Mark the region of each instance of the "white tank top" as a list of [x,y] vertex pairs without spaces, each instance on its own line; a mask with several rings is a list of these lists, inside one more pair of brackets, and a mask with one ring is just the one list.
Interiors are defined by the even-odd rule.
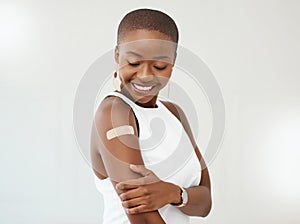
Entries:
[[[146,167],[154,172],[161,180],[173,183],[186,188],[199,185],[201,178],[201,168],[200,164],[190,140],[183,127],[180,121],[162,104],[158,98],[156,108],[145,108],[138,105],[122,94],[117,92],[112,92],[106,95],[111,95],[119,97],[131,107],[138,121],[139,133],[139,141],[142,158]],[[131,224],[122,206],[121,200],[117,194],[109,178],[101,180],[94,174],[95,183],[97,188],[103,196],[104,201],[103,224]],[[190,220],[189,216],[180,211],[177,207],[168,204],[158,210],[161,216],[167,224],[189,224]]]

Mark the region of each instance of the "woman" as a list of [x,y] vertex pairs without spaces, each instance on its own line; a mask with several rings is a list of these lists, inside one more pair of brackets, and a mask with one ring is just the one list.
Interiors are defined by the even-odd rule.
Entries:
[[104,199],[104,210],[103,223],[129,223],[136,224],[145,223],[158,224],[162,223],[183,224],[189,223],[189,216],[207,216],[212,208],[209,172],[193,137],[190,127],[182,109],[177,105],[171,102],[163,101],[158,98],[159,91],[168,84],[176,58],[176,52],[178,40],[178,29],[172,18],[160,11],[148,9],[138,9],[127,14],[122,20],[118,28],[118,38],[115,50],[116,73],[114,75],[114,84],[116,91],[107,94],[100,104],[96,112],[91,138],[91,154],[96,184]]

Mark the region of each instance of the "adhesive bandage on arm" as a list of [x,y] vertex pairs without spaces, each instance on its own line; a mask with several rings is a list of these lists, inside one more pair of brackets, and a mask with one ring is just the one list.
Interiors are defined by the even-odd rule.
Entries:
[[106,132],[106,136],[108,140],[110,140],[116,137],[129,134],[134,135],[134,130],[132,126],[128,125],[125,125],[121,126],[111,129],[110,130]]

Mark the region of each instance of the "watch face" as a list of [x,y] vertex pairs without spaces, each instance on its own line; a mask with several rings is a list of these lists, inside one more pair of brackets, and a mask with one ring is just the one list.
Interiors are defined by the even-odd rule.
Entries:
[[187,191],[183,191],[182,196],[184,205],[185,204],[188,202],[188,195]]

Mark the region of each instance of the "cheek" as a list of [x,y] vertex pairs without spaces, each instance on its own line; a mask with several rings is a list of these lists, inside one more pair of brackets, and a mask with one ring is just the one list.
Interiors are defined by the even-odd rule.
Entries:
[[166,84],[167,84],[167,81],[168,83],[170,79],[172,74],[172,69],[166,69],[166,70],[157,74],[157,76],[161,83]]
[[164,88],[168,83],[170,79],[170,75],[165,75],[163,76],[157,76],[158,79],[160,84],[161,84],[161,88],[160,89]]
[[122,81],[126,81],[125,82],[131,78],[135,72],[130,69],[124,67],[120,69],[119,70],[119,75]]

